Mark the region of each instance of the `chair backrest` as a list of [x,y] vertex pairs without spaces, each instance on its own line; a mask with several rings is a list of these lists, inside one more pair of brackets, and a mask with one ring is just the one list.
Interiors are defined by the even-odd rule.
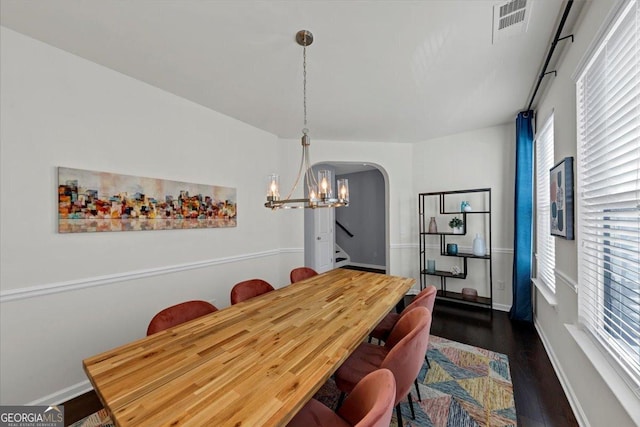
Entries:
[[153,317],[148,326],[147,332],[147,336],[200,317],[218,310],[216,307],[208,302],[199,300],[194,300],[181,303],[164,309],[159,312]]
[[416,307],[420,306],[425,307],[433,314],[433,309],[435,302],[437,292],[437,288],[432,285],[427,287],[419,293],[409,305],[404,309],[402,313],[407,312]]
[[313,269],[308,267],[300,267],[293,269],[290,273],[290,279],[291,283],[295,283],[306,279],[314,276],[319,274]]
[[394,405],[401,401],[408,393],[422,366],[427,351],[432,317],[428,309],[424,307],[417,307],[402,315],[392,330],[388,340],[384,346],[391,349],[379,367],[389,369],[394,375],[396,382],[396,400]]
[[379,369],[370,373],[360,380],[353,390],[348,396],[337,412],[340,417],[347,421],[350,425],[360,427],[388,427],[391,419],[396,397],[396,382],[392,372],[387,369]]
[[252,298],[274,290],[273,286],[261,279],[251,279],[237,283],[232,289],[230,295],[231,304],[233,305]]

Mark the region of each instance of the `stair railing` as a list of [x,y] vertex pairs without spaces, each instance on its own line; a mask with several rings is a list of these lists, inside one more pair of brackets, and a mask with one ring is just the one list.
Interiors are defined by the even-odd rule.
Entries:
[[343,230],[349,237],[353,238],[354,236],[354,234],[350,232],[347,228],[338,221],[336,220],[335,222],[337,226]]

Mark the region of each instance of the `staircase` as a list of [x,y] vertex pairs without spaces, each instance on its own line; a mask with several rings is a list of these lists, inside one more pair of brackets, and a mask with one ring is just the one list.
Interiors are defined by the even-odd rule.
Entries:
[[334,261],[335,259],[334,266],[335,268],[339,268],[348,265],[350,262],[350,257],[339,245],[335,244],[334,245],[335,252],[334,257]]

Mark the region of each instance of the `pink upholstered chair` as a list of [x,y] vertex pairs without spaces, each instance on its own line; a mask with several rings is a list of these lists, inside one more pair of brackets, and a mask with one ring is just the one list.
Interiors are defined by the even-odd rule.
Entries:
[[[378,343],[386,339],[402,314],[418,306],[426,307],[433,316],[433,309],[437,292],[437,288],[431,285],[422,290],[406,308],[400,314],[392,312],[388,313],[378,325],[374,328],[369,337],[369,343],[372,337],[378,339]],[[416,392],[418,396],[418,401],[422,400],[416,377],[415,384]],[[425,361],[430,369],[430,364],[427,356],[425,352]]]
[[375,338],[383,342],[388,336],[396,323],[402,314],[418,306],[422,306],[427,308],[432,314],[434,306],[437,290],[436,286],[428,286],[418,294],[410,304],[400,314],[393,312],[388,313],[378,325],[374,329],[370,334],[370,338]]
[[315,399],[311,399],[296,415],[286,427],[348,427],[352,426],[363,427],[388,427],[391,419],[396,393],[396,383],[392,372],[387,369],[378,369],[368,374],[357,384],[336,413]]
[[300,267],[293,269],[290,273],[290,279],[291,283],[295,283],[306,279],[314,276],[319,274],[313,269],[308,267]]
[[147,336],[164,330],[219,310],[215,306],[205,301],[197,300],[185,302],[163,309],[154,316],[148,326],[147,332]]
[[238,303],[252,298],[274,290],[273,286],[261,279],[252,279],[244,281],[238,283],[232,288],[230,296],[231,304],[234,305]]
[[383,346],[366,343],[360,344],[335,373],[336,386],[342,391],[340,399],[341,401],[345,393],[351,393],[357,383],[366,375],[376,369],[387,368],[393,373],[396,381],[396,396],[395,403],[399,427],[403,426],[400,407],[400,403],[404,396],[408,397],[414,419],[413,404],[410,389],[422,366],[428,345],[431,322],[431,314],[426,307],[416,307],[403,314],[393,328]]

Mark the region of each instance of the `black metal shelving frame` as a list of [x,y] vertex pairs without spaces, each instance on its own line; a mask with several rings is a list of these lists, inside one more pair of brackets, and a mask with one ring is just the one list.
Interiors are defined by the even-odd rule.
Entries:
[[[492,207],[491,188],[480,188],[476,189],[418,193],[419,226],[420,266],[420,285],[423,290],[427,285],[427,276],[440,276],[440,288],[437,294],[438,299],[491,309],[493,297],[492,245],[491,240],[492,233],[491,226],[491,213]],[[456,236],[463,236],[467,234],[467,216],[486,215],[489,220],[484,222],[488,226],[487,245],[488,253],[483,256],[477,256],[472,253],[460,252],[455,255],[448,254],[446,250],[447,239]],[[469,259],[476,259],[489,261],[489,297],[478,296],[474,298],[465,297],[460,293],[447,290],[447,278],[466,279]],[[463,228],[462,233],[442,232],[432,233],[428,231],[429,218],[432,212],[425,212],[425,202],[432,197],[438,197],[438,213],[442,215],[463,215]],[[439,236],[440,248],[440,256],[463,258],[463,264],[462,273],[453,275],[450,271],[438,270],[427,272],[427,240],[428,236]],[[445,210],[447,196],[462,195],[472,193],[485,193],[488,210],[466,212]]]

